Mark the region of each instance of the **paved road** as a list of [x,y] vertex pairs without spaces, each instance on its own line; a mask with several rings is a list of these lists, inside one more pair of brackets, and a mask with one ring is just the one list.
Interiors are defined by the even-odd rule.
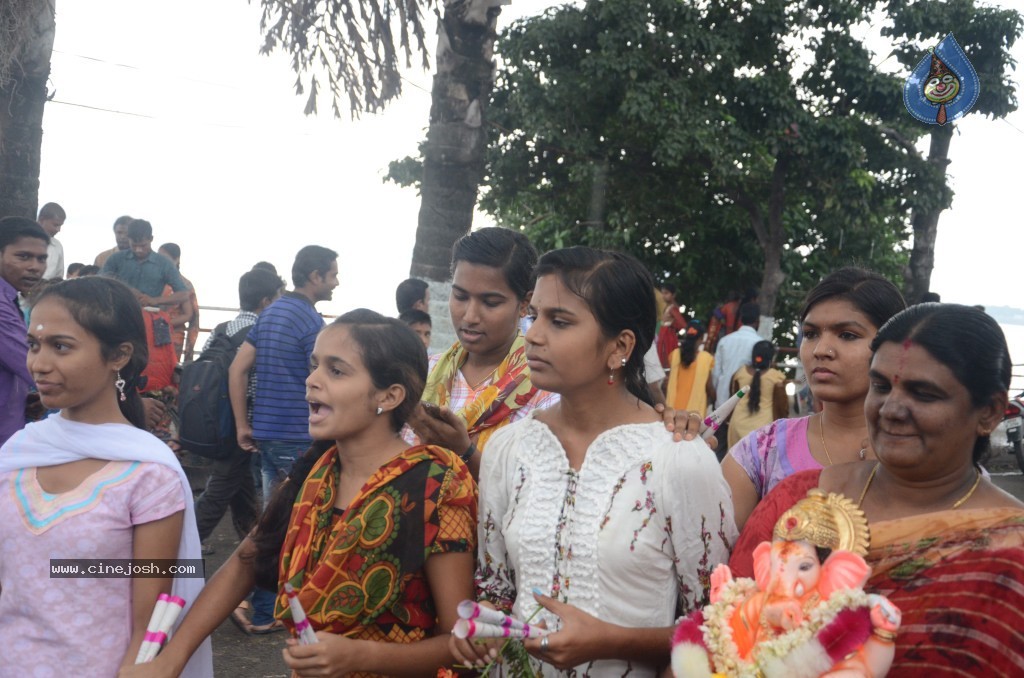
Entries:
[[[281,657],[281,649],[284,645],[285,633],[280,633],[258,637],[246,636],[229,621],[225,621],[213,635],[213,644],[215,676],[230,678],[287,678],[289,673]],[[988,465],[993,480],[997,485],[1024,501],[1024,475],[1017,466],[1012,455],[1000,450],[991,457]],[[221,522],[211,539],[218,551],[206,560],[207,574],[212,574],[230,554],[236,543],[235,535],[230,525],[230,519]]]

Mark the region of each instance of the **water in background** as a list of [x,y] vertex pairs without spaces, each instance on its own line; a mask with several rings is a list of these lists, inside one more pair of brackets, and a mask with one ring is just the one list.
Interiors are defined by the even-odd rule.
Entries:
[[1014,376],[1011,382],[1011,393],[1016,394],[1024,390],[1024,325],[1000,324],[1001,327],[1006,337],[1010,353],[1011,360],[1014,364],[1013,372]]

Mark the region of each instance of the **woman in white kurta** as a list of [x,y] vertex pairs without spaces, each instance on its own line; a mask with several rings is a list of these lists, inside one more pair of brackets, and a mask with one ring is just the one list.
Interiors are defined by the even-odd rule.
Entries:
[[[541,640],[524,642],[544,676],[653,676],[667,663],[673,619],[705,602],[709,576],[715,565],[727,559],[729,546],[736,537],[729,492],[713,453],[699,440],[675,443],[646,399],[641,358],[653,338],[655,310],[649,291],[653,284],[645,269],[629,256],[583,248],[553,251],[541,258],[531,307],[536,319],[527,336],[528,363],[538,387],[561,394],[561,402],[493,435],[481,467],[479,598],[524,620],[541,605],[544,609],[539,616],[554,633]],[[453,640],[453,651],[465,661],[476,665],[488,659],[489,647]]]

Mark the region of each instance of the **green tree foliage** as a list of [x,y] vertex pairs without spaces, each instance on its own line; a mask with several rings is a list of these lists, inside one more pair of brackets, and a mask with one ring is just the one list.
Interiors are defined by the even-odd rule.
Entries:
[[[890,0],[885,8],[891,22],[881,32],[895,42],[894,53],[908,73],[925,52],[951,32],[974,66],[981,82],[979,96],[972,112],[994,118],[1003,118],[1017,109],[1016,90],[1010,75],[1016,64],[1009,51],[1024,30],[1024,17],[1014,10],[982,5],[972,0]],[[913,247],[904,275],[904,292],[909,301],[917,301],[929,288],[939,216],[952,202],[953,194],[946,181],[953,125],[929,127],[929,149],[926,167],[906,201],[912,211]],[[909,154],[921,157],[916,148],[893,132],[892,139],[903,142]]]
[[585,243],[630,250],[652,269],[681,283],[681,299],[703,315],[731,289],[760,285],[765,313],[789,317],[808,288],[835,266],[851,263],[869,266],[896,279],[906,262],[909,198],[917,192],[942,192],[945,181],[929,173],[926,161],[909,149],[925,130],[906,113],[902,101],[903,76],[883,73],[874,64],[883,60],[852,34],[865,31],[879,5],[849,0],[824,3],[783,0],[704,2],[672,0],[606,0],[555,9],[511,26],[498,44],[504,64],[492,98],[491,117],[501,132],[490,148],[489,174],[480,205],[509,227],[525,227],[541,248]]

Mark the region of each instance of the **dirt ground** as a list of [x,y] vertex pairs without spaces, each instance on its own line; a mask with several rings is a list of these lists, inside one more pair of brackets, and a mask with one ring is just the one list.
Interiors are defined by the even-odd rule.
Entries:
[[[225,620],[212,636],[214,663],[214,675],[218,678],[285,678],[291,675],[283,661],[281,651],[288,633],[284,631],[264,636],[246,636],[229,620]],[[227,514],[209,539],[217,551],[205,559],[207,577],[211,576],[216,570],[232,553],[238,542]]]

